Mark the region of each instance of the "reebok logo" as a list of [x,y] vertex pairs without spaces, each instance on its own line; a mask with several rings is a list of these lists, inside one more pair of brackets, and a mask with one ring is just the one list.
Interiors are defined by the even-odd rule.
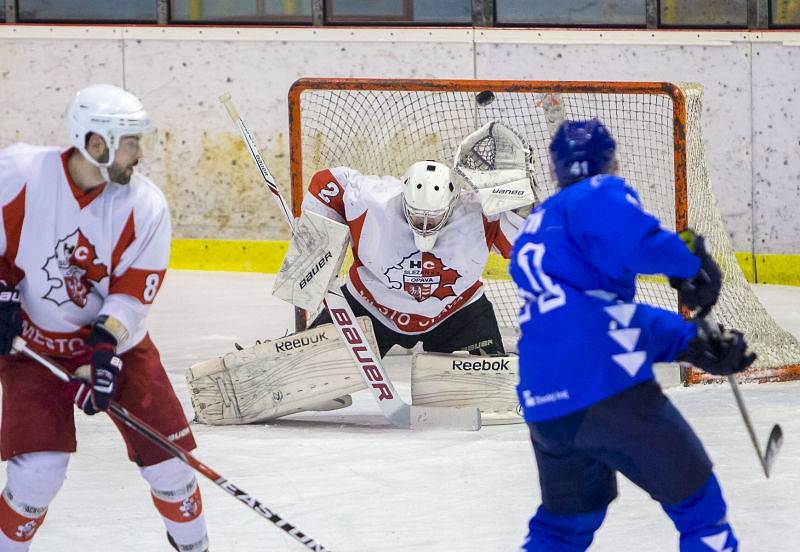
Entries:
[[306,285],[310,283],[313,278],[319,273],[320,269],[326,265],[328,261],[332,259],[332,254],[329,250],[319,260],[299,283],[300,289],[303,289]]
[[329,338],[324,331],[323,333],[306,337],[295,338],[290,340],[275,342],[275,346],[276,352],[284,352],[300,348],[312,344],[318,343],[324,340],[328,340]]
[[454,360],[452,363],[452,370],[467,371],[509,371],[508,359],[490,360],[483,359],[478,361],[470,361]]

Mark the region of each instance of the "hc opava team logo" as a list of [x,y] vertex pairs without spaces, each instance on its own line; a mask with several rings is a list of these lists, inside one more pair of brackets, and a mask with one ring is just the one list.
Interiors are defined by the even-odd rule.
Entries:
[[194,496],[190,496],[182,501],[179,509],[182,517],[194,519],[199,515],[200,511],[200,504],[198,500]]
[[43,298],[61,305],[70,301],[80,307],[85,307],[90,289],[108,275],[108,267],[98,260],[96,250],[92,243],[83,235],[79,228],[72,233],[58,241],[53,255],[48,258],[42,268],[47,275],[47,279],[51,286]]
[[36,520],[32,520],[18,526],[17,527],[15,533],[16,538],[22,541],[26,541],[31,539],[38,528]]
[[452,287],[461,275],[454,269],[445,266],[441,259],[428,252],[422,253],[421,258],[417,257],[418,251],[404,258],[399,263],[384,271],[389,283],[389,287],[393,289],[402,289],[419,302],[424,301],[430,297],[434,297],[441,300],[456,295]]

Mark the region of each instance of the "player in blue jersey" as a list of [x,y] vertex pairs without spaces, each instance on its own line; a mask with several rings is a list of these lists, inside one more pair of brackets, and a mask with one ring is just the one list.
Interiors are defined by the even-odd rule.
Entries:
[[587,550],[617,492],[616,472],[620,472],[659,502],[680,533],[680,551],[737,551],[737,541],[726,519],[726,506],[711,463],[698,437],[654,381],[653,362],[684,361],[713,374],[724,375],[742,371],[754,361],[742,334],[701,318],[685,321],[680,314],[633,302],[636,274],[666,274],[684,304],[703,315],[716,302],[721,284],[720,270],[705,248],[703,238],[688,230],[679,235],[661,228],[658,220],[642,208],[638,195],[616,172],[615,142],[600,121],[565,121],[554,135],[549,151],[560,190],[531,213],[513,246],[510,272],[525,303],[520,312],[520,379],[518,394],[530,432],[539,473],[542,504],[529,522],[529,533],[522,550],[555,552]]

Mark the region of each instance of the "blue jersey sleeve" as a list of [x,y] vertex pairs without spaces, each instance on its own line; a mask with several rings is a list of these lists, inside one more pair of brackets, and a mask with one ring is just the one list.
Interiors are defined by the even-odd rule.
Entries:
[[675,233],[661,228],[657,218],[642,209],[637,193],[617,177],[608,177],[616,181],[601,184],[576,200],[571,210],[569,230],[574,240],[591,263],[613,278],[621,278],[631,274],[664,274],[668,276],[686,278],[694,276],[700,268],[700,259],[692,253]]
[[650,345],[650,349],[653,356],[653,362],[673,362],[678,354],[687,349],[690,341],[697,336],[697,324],[684,320],[682,316],[676,313],[659,309],[653,309],[661,312],[652,318],[650,326],[650,334],[656,336]]

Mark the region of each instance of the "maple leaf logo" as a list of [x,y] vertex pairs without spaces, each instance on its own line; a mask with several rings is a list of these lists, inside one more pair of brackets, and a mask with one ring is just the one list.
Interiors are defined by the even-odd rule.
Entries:
[[456,295],[453,286],[461,276],[457,270],[445,266],[441,259],[428,252],[421,253],[421,258],[415,258],[420,253],[416,251],[385,271],[390,289],[403,289],[417,301],[421,302],[433,297],[441,300]]
[[48,258],[42,268],[46,273],[50,288],[43,298],[53,301],[60,306],[70,301],[82,308],[86,305],[90,289],[108,275],[108,268],[98,260],[95,247],[82,233],[79,228],[72,233],[58,241],[53,255]]

